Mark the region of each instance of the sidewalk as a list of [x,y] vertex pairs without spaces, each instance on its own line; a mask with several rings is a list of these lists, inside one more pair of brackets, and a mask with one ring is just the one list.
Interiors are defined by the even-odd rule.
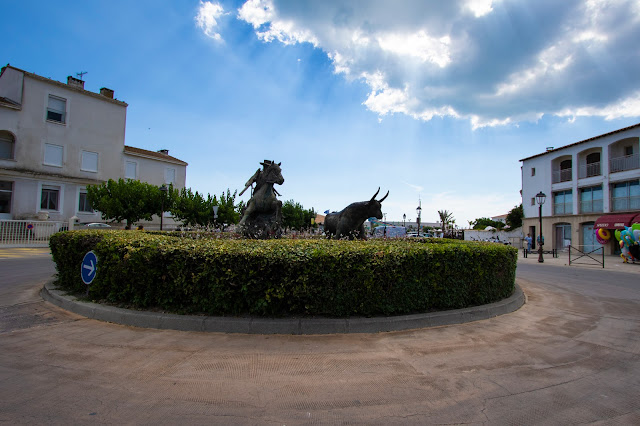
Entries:
[[[586,256],[579,258],[577,257],[581,254],[572,252],[571,257],[572,262],[569,266],[569,252],[558,252],[558,257],[554,258],[551,254],[543,254],[544,264],[548,265],[563,266],[574,268],[599,269],[603,269],[601,262],[602,260],[602,255],[590,255],[594,258],[590,258]],[[624,263],[620,256],[608,255],[604,255],[604,269],[609,270],[628,273],[636,273],[640,274],[640,262],[632,263]],[[538,252],[530,252],[527,258],[523,258],[523,249],[518,250],[518,264],[528,263],[531,264],[538,264]]]

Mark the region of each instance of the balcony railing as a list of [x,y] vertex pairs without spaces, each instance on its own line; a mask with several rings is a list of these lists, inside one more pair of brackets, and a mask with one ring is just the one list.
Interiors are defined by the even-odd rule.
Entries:
[[617,211],[636,210],[640,209],[640,196],[634,196],[630,197],[626,197],[612,198],[613,211]]
[[589,177],[597,176],[601,176],[601,171],[600,162],[593,162],[595,163],[585,164],[580,166],[579,171],[579,178],[581,179]]
[[603,211],[603,200],[592,200],[588,201],[581,201],[580,204],[580,209],[581,213],[598,213]]
[[610,159],[610,173],[636,169],[640,168],[640,158],[639,154],[632,154],[634,155],[629,155]]
[[553,171],[552,178],[552,183],[558,183],[572,180],[572,168],[567,168],[569,169],[565,169]]
[[572,203],[555,203],[554,206],[554,213],[555,215],[559,215],[572,214],[573,212],[573,207]]

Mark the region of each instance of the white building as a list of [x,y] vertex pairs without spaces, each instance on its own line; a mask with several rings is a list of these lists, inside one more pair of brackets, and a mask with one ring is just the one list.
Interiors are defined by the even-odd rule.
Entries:
[[[547,196],[542,208],[542,232],[545,237],[544,249],[563,249],[571,245],[587,252],[602,246],[595,239],[594,229],[603,228],[613,231],[640,221],[640,163],[639,150],[640,124],[634,125],[559,148],[548,147],[546,152],[522,159],[522,195],[524,216],[523,233],[529,233],[535,239],[539,233],[539,206],[536,201],[536,194],[542,192]],[[611,238],[605,249],[605,254],[613,254],[620,251],[615,238]]]
[[125,146],[126,103],[115,99],[113,90],[102,88],[99,94],[84,90],[84,81],[69,76],[66,84],[36,75],[8,65],[0,73],[0,219],[48,219],[63,222],[76,215],[81,223],[101,221],[100,213],[91,210],[86,197],[86,185],[101,183],[109,179],[129,178],[141,180],[155,185],[172,184],[179,189],[185,187],[187,163],[169,155],[167,150],[156,152]]

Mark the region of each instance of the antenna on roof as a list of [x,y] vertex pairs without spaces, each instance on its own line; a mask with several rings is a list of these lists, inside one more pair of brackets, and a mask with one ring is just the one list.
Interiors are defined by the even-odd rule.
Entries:
[[80,81],[81,80],[83,79],[83,75],[89,73],[87,72],[80,72],[75,74],[79,77]]

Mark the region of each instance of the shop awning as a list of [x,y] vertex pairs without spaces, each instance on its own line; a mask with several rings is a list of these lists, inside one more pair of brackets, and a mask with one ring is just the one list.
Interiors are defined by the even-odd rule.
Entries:
[[623,229],[630,226],[634,223],[639,222],[640,224],[640,214],[636,213],[622,214],[615,214],[605,215],[598,218],[594,224],[594,228],[615,229]]

